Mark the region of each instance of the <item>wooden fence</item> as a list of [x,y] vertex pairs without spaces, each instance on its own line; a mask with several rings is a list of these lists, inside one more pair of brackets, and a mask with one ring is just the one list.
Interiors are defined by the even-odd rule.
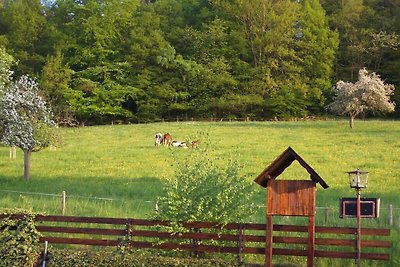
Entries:
[[[51,244],[71,244],[101,246],[115,246],[123,244],[133,248],[173,250],[177,249],[196,253],[227,253],[236,254],[240,262],[244,254],[264,254],[266,238],[265,233],[266,224],[244,223],[230,223],[222,226],[218,223],[204,222],[188,222],[181,224],[185,230],[180,233],[172,233],[165,230],[171,224],[165,221],[123,218],[113,218],[37,215],[36,220],[37,230],[42,233],[41,241],[47,241]],[[358,229],[349,227],[334,227],[316,226],[315,257],[341,258],[355,259],[355,235]],[[273,225],[273,255],[307,256],[307,226],[287,225]],[[381,229],[363,228],[362,233],[362,259],[377,260],[389,260],[391,244],[388,240],[390,235],[390,229]],[[13,215],[15,219],[22,218],[18,215]],[[0,215],[0,219],[5,217]]]

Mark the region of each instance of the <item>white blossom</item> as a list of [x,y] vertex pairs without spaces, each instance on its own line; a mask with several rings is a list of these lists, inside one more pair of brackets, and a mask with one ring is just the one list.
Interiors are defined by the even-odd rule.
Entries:
[[395,103],[390,98],[394,93],[395,88],[394,85],[388,84],[381,80],[379,76],[375,73],[368,74],[368,71],[364,68],[359,71],[358,81],[354,83],[340,81],[331,89],[334,96],[334,101],[326,107],[338,115],[350,115],[350,125],[352,128],[352,122],[357,115],[364,113],[368,111],[385,113],[394,111]]
[[3,132],[1,138],[2,142],[6,145],[19,147],[24,150],[36,151],[49,145],[49,141],[46,135],[46,131],[51,128],[57,126],[51,118],[52,116],[51,110],[47,106],[45,101],[39,94],[39,89],[35,80],[25,75],[4,90],[1,101],[0,118],[2,118]]

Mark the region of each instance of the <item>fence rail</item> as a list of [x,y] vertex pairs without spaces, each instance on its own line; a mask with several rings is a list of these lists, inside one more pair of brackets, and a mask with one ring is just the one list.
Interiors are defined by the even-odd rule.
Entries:
[[[239,258],[245,254],[265,254],[265,233],[266,225],[251,223],[230,223],[223,225],[211,222],[186,222],[181,224],[186,230],[180,233],[172,233],[165,230],[165,226],[171,226],[168,221],[123,218],[82,217],[69,216],[38,215],[36,218],[37,230],[43,234],[40,240],[55,244],[70,244],[100,246],[115,246],[123,244],[133,248],[160,249],[167,250],[178,249],[196,253],[226,253],[237,254]],[[355,257],[355,236],[358,229],[350,227],[336,227],[316,226],[315,257],[340,258],[346,258],[350,259]],[[301,256],[307,256],[307,230],[307,226],[289,225],[273,225],[273,231],[274,255]],[[380,260],[389,260],[391,244],[387,237],[390,236],[390,229],[383,229],[363,228],[362,233],[362,247],[369,251],[361,253],[361,259]],[[20,219],[23,215],[13,215],[12,219]],[[0,219],[4,219],[6,215],[0,215]],[[304,248],[298,248],[301,244]]]

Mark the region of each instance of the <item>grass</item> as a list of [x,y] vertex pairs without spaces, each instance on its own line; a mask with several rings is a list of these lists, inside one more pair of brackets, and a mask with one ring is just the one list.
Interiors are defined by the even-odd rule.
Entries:
[[[329,207],[329,225],[355,225],[354,219],[338,219],[338,205],[340,197],[355,197],[355,192],[349,188],[346,172],[359,168],[370,172],[369,187],[361,192],[363,197],[381,197],[381,218],[363,220],[363,226],[377,226],[388,227],[388,204],[394,204],[395,225],[399,223],[400,204],[398,190],[400,162],[398,158],[400,154],[400,121],[357,121],[354,129],[349,129],[347,120],[332,121],[262,122],[187,122],[102,126],[61,129],[64,144],[55,150],[46,149],[32,155],[31,170],[31,179],[28,183],[23,180],[23,151],[18,151],[17,159],[9,159],[9,148],[0,146],[0,208],[19,207],[49,214],[60,214],[61,192],[66,190],[67,198],[66,215],[146,218],[155,208],[157,197],[162,194],[163,180],[174,176],[175,162],[191,156],[192,150],[177,149],[154,146],[154,135],[158,132],[170,132],[175,140],[194,140],[199,138],[203,141],[209,139],[215,153],[226,159],[234,158],[244,165],[243,172],[251,181],[290,145],[326,182],[330,187],[325,190],[317,185],[317,207]],[[278,179],[308,179],[308,173],[295,161]],[[265,190],[254,183],[257,193],[254,201],[261,206],[256,215],[248,220],[255,222],[264,222]],[[325,223],[325,216],[318,216],[317,225]],[[302,218],[291,217],[290,222],[302,221]],[[321,209],[317,209],[319,214],[323,214]],[[45,193],[49,195],[41,195],[36,193]]]

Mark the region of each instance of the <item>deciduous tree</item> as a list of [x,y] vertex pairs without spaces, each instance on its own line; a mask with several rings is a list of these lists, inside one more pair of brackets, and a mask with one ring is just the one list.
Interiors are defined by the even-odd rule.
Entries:
[[28,76],[23,76],[6,89],[0,102],[0,116],[3,120],[4,130],[0,138],[3,143],[9,146],[15,146],[21,148],[24,152],[24,176],[25,180],[29,180],[30,176],[30,162],[31,154],[54,143],[56,139],[55,130],[56,125],[52,119],[51,111],[39,93],[38,85],[36,81]]
[[334,101],[326,107],[335,113],[341,115],[350,115],[350,127],[353,128],[354,124],[354,120],[356,116],[367,111],[387,113],[388,112],[393,112],[396,104],[390,100],[390,96],[394,94],[395,89],[393,85],[387,84],[375,73],[370,73],[370,75],[366,69],[361,69],[359,72],[359,77],[357,83],[345,82],[341,81],[337,82],[335,87],[333,87],[332,92],[334,96]]

